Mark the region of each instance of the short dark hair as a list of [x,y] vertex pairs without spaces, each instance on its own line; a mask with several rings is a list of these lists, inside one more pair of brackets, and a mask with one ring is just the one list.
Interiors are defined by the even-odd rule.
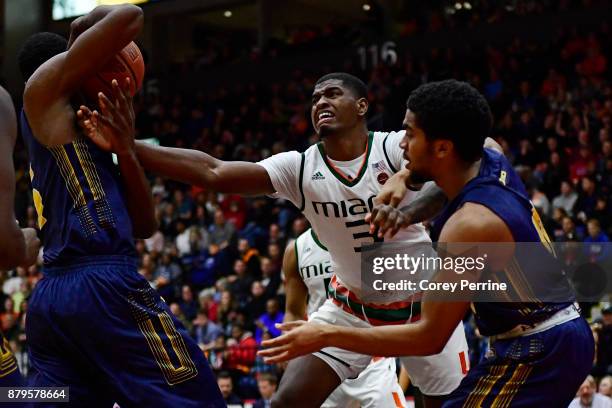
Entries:
[[26,82],[30,77],[41,65],[54,56],[66,51],[68,42],[65,38],[57,34],[49,32],[41,32],[30,36],[25,42],[18,54],[18,64],[23,78]]
[[422,85],[412,92],[407,102],[407,107],[415,116],[417,125],[422,128],[428,139],[447,139],[452,141],[460,158],[468,163],[478,160],[482,155],[484,141],[489,134],[492,126],[492,116],[490,108],[485,98],[473,87],[467,83],[451,79]]
[[217,374],[217,379],[232,379],[232,377],[228,371],[222,371]]
[[269,372],[265,372],[260,374],[257,378],[257,381],[267,381],[271,384],[276,385],[278,384],[277,376]]
[[367,98],[367,87],[364,82],[355,76],[344,72],[335,72],[333,73],[327,74],[318,79],[315,86],[323,82],[330,80],[340,80],[343,84],[346,87],[358,98]]

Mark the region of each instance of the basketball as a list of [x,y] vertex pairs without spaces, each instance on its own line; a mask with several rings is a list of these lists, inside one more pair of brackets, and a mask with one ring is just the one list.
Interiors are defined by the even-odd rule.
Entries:
[[131,42],[111,59],[107,63],[100,71],[86,81],[83,87],[84,94],[88,100],[96,101],[98,92],[103,92],[107,97],[112,98],[112,87],[111,83],[113,79],[117,79],[121,85],[124,78],[129,77],[131,82],[131,95],[134,96],[141,88],[145,70],[144,62],[141,51],[134,42]]

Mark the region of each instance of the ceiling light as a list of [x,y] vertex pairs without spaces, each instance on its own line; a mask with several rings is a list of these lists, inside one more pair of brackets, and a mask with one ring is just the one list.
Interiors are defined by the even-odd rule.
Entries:
[[226,10],[223,15],[224,15],[224,17],[228,18],[232,17],[233,14],[231,10]]
[[371,10],[371,8],[370,4],[366,3],[362,5],[363,10],[366,11],[366,12]]
[[455,8],[458,10],[462,9],[462,7],[463,7],[461,3],[457,2],[456,4],[455,2]]

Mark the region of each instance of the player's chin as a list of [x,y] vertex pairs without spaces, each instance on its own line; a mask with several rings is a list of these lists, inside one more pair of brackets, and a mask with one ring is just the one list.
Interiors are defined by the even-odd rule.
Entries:
[[318,126],[319,131],[318,132],[319,136],[322,138],[329,136],[337,132],[340,128],[340,126],[336,124],[327,123],[323,123]]

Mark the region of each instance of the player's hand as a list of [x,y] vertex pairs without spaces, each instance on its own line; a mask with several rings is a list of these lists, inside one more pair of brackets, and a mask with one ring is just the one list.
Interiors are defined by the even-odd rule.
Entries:
[[366,215],[365,221],[370,223],[370,233],[373,234],[377,232],[378,237],[382,238],[386,236],[389,238],[393,238],[401,228],[405,228],[412,224],[412,221],[408,213],[389,205],[384,204],[374,205],[371,213]]
[[285,333],[273,339],[263,341],[262,346],[266,348],[261,350],[257,353],[264,358],[264,362],[268,364],[278,363],[317,351],[324,347],[325,343],[327,325],[313,323],[309,323],[304,321],[293,321],[275,325]]
[[127,154],[132,153],[134,148],[135,128],[135,117],[130,90],[130,78],[125,78],[121,87],[116,79],[112,81],[113,95],[114,103],[102,92],[98,93],[100,111],[96,110],[92,111],[86,106],[81,106],[77,113],[77,120],[79,124],[84,130],[86,135],[100,148],[107,151],[112,151],[118,155]]
[[388,179],[374,200],[374,204],[383,204],[390,205],[393,207],[397,207],[407,193],[407,183],[410,175],[410,171],[406,169],[403,169]]
[[26,255],[24,260],[21,265],[26,268],[36,263],[38,256],[40,248],[40,241],[38,237],[35,229],[31,228],[21,228],[25,243],[25,251]]

